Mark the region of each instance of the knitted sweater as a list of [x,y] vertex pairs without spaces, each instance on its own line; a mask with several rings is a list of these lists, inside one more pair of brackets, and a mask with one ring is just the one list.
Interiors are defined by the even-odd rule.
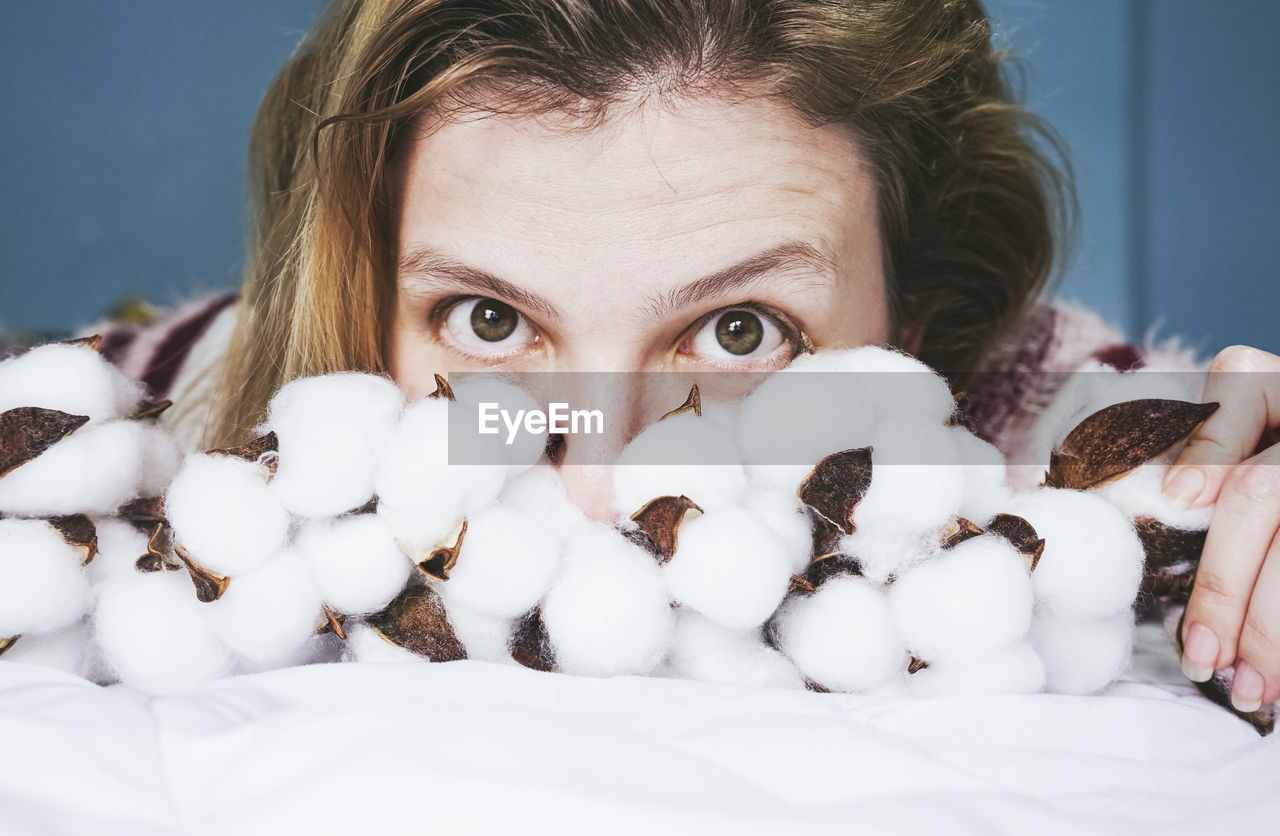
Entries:
[[[1125,371],[1143,368],[1202,373],[1205,366],[1177,341],[1126,343],[1121,332],[1088,309],[1069,302],[1058,301],[1039,306],[1019,330],[997,348],[961,398],[961,418],[976,434],[994,444],[1013,462],[1038,462],[1037,419],[1050,408],[1070,373],[1090,368],[1111,368]],[[186,450],[199,448],[214,405],[218,375],[235,323],[235,294],[223,294],[197,299],[148,325],[100,324],[84,333],[103,333],[105,356],[147,385],[154,396],[171,398],[177,406],[164,417]],[[1034,483],[1043,472],[1043,465],[1028,468],[1016,481]],[[1187,393],[1190,398],[1198,397],[1199,391]]]

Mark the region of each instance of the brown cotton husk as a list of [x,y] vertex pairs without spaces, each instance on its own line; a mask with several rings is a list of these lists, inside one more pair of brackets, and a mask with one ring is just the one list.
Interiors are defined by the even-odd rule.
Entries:
[[1152,518],[1144,518],[1135,519],[1135,529],[1143,546],[1148,569],[1155,569],[1188,562],[1194,563],[1198,562],[1203,551],[1207,536],[1207,530],[1189,530],[1174,528]]
[[13,637],[0,638],[0,656],[3,656],[6,651],[21,637],[19,636],[11,636]]
[[142,526],[148,531],[152,530],[156,522],[165,522],[163,497],[146,497],[131,501],[120,508],[116,515],[136,526]]
[[542,620],[540,610],[535,608],[523,617],[512,636],[508,647],[513,659],[524,667],[543,672],[553,672],[556,666],[554,652],[549,635]]
[[[1260,736],[1268,736],[1275,730],[1275,704],[1264,704],[1255,712],[1239,712],[1231,703],[1230,695],[1233,676],[1233,668],[1221,671],[1216,671],[1207,682],[1194,683],[1198,691],[1208,699],[1253,726]],[[1182,633],[1185,616],[1185,609],[1175,629],[1175,637],[1178,654],[1180,659],[1184,651]]]
[[989,524],[987,531],[1008,540],[1028,561],[1028,570],[1034,572],[1045,549],[1045,540],[1039,537],[1034,527],[1025,519],[1019,516],[1001,513],[996,515]]
[[89,564],[98,553],[98,542],[96,526],[86,515],[78,514],[50,519],[48,521],[62,536],[65,541],[80,553],[82,565]]
[[455,401],[456,397],[451,386],[443,375],[436,373],[433,377],[437,388],[427,397],[440,399],[441,398],[451,401]]
[[278,459],[273,455],[267,455],[278,453],[278,437],[273,430],[246,444],[237,447],[223,448],[208,451],[208,455],[218,455],[238,458],[251,462],[259,463],[267,470],[268,478],[276,473],[278,466]]
[[147,545],[147,551],[135,561],[135,568],[138,572],[147,573],[161,571],[177,571],[183,567],[170,556],[170,541],[166,524],[162,521],[154,524]]
[[814,558],[806,569],[803,580],[815,589],[828,579],[839,576],[852,575],[859,576],[863,575],[861,563],[854,557],[838,553],[827,553]]
[[852,518],[854,512],[869,488],[872,476],[872,448],[866,447],[834,453],[820,460],[811,472],[801,483],[797,491],[799,498],[822,518],[833,525],[843,534],[852,534],[856,530]]
[[704,510],[685,495],[656,497],[630,517],[638,526],[637,533],[643,535],[638,544],[650,551],[662,566],[674,556],[677,546],[679,527],[685,520],[702,514]]
[[689,394],[684,402],[678,407],[664,414],[659,420],[664,420],[671,417],[684,414],[691,413],[698,417],[702,415],[700,391],[696,384],[692,386]]
[[1074,428],[1051,455],[1046,484],[1051,487],[1084,490],[1122,476],[1137,467],[1154,459],[1185,439],[1216,411],[1218,403],[1199,404],[1184,401],[1161,399],[1141,399],[1112,405],[1090,415]]
[[967,540],[982,534],[982,529],[970,520],[962,517],[957,517],[943,534],[940,545],[941,550],[948,550]]
[[458,638],[439,595],[428,582],[408,586],[385,609],[369,618],[366,623],[387,641],[434,662],[456,661],[468,658],[465,648]]
[[908,674],[914,674],[923,669],[929,667],[929,663],[917,657],[912,657],[907,669]]
[[322,617],[316,631],[317,635],[332,633],[340,640],[345,640],[347,637],[345,629],[346,615],[332,609],[325,604],[322,608]]
[[94,351],[100,351],[102,344],[102,336],[98,334],[58,341],[58,344],[70,346],[82,346],[87,347]]
[[464,520],[457,529],[452,545],[434,547],[427,552],[426,556],[415,560],[420,572],[429,577],[442,582],[449,581],[449,573],[456,564],[460,554],[468,525],[468,521]]
[[56,410],[37,407],[17,407],[0,414],[0,478],[42,453],[89,421],[89,416],[74,415]]
[[203,567],[191,558],[181,544],[175,543],[174,550],[189,572],[196,590],[196,599],[203,603],[210,603],[219,599],[224,593],[230,582],[230,578],[216,575]]
[[172,406],[172,401],[168,399],[163,399],[159,400],[144,400],[138,406],[133,416],[133,420],[148,420],[157,418]]

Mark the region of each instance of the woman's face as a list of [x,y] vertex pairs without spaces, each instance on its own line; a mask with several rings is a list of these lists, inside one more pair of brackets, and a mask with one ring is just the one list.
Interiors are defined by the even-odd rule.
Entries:
[[[839,127],[808,128],[792,111],[765,98],[734,102],[699,97],[670,107],[646,104],[595,129],[582,129],[565,117],[497,115],[451,120],[403,144],[399,157],[398,277],[390,349],[391,374],[412,399],[434,391],[433,373],[459,371],[654,372],[769,371],[784,366],[802,350],[887,342],[891,337],[872,175],[851,138]],[[653,408],[632,393],[619,392],[614,400],[627,415],[611,415],[612,434],[568,439],[561,471],[570,496],[594,516],[607,517],[608,468],[582,466],[608,463]]]

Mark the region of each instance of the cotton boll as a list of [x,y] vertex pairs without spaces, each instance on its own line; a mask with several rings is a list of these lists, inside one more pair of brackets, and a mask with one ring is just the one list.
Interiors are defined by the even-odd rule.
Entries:
[[887,583],[918,565],[930,559],[938,552],[940,545],[940,529],[921,532],[893,530],[887,527],[864,527],[859,528],[854,534],[840,537],[835,550],[840,554],[855,558],[860,566],[862,573],[868,580],[880,584]]
[[776,650],[764,644],[760,629],[742,631],[726,628],[693,611],[685,610],[678,614],[676,629],[668,659],[671,675],[711,683],[752,687],[804,689],[805,685],[803,678],[794,664]]
[[964,496],[965,482],[954,434],[948,427],[915,417],[879,424],[872,440],[873,471],[869,488],[852,516],[856,528],[920,532],[940,529],[956,515]]
[[985,536],[969,539],[902,575],[890,589],[889,595],[894,621],[913,655],[932,663],[946,664],[979,657],[1024,638],[1030,626],[1034,601],[1025,559],[1003,538]]
[[535,520],[520,510],[493,504],[473,514],[469,519],[458,561],[451,571],[449,580],[438,587],[446,602],[493,618],[512,619],[531,609],[545,594],[559,559],[559,542],[542,528]]
[[1032,577],[1037,603],[1059,617],[1090,618],[1119,614],[1130,609],[1136,597],[1142,573],[1144,551],[1131,522],[1123,513],[1097,495],[1077,491],[1046,489],[1016,495],[1007,512],[1025,518],[1045,541],[1045,549]]
[[54,633],[23,635],[5,651],[2,658],[4,662],[13,662],[40,666],[60,670],[80,677],[91,678],[97,672],[98,666],[97,654],[89,627],[82,621],[77,621]]
[[177,540],[196,562],[214,574],[234,576],[250,571],[264,563],[283,546],[289,530],[290,517],[269,488],[262,466],[233,456],[196,454],[187,457],[165,495],[165,511]]
[[1130,664],[1135,629],[1131,613],[1095,619],[1063,619],[1038,616],[1031,630],[1033,644],[1044,661],[1047,673],[1046,690],[1055,693],[1084,695],[1097,692],[1122,675]]
[[101,356],[96,350],[84,345],[49,344],[36,347],[19,356],[0,363],[0,413],[23,405],[57,410],[71,414],[88,416],[91,422],[105,421],[132,416],[142,396],[142,387]]
[[356,662],[386,664],[427,664],[427,659],[388,641],[372,628],[365,624],[360,623],[351,626],[347,631],[347,639],[344,645],[341,658],[343,662]]
[[[768,377],[744,401],[739,412],[737,438],[742,458],[754,481],[792,492],[819,460],[832,453],[866,446],[870,443],[876,420],[860,379],[850,374],[801,374],[779,373]],[[827,357],[827,352],[798,358],[787,370],[807,370],[814,365],[810,358]],[[813,368],[818,373],[826,368]]]
[[351,614],[368,614],[382,609],[402,590],[412,571],[412,565],[396,543],[389,526],[376,515],[354,515],[330,521],[312,521],[301,528],[295,540],[295,546],[309,565],[323,601],[340,612]]
[[1020,641],[977,658],[951,663],[933,663],[909,676],[911,693],[916,696],[927,697],[990,694],[1028,694],[1040,692],[1045,686],[1045,665],[1028,641]]
[[794,493],[764,490],[749,490],[742,500],[744,509],[767,527],[777,536],[790,571],[794,573],[803,572],[808,565],[812,555],[812,522],[805,507]]
[[[468,426],[478,426],[480,419],[480,404],[495,404],[514,418],[521,410],[527,414],[532,411],[542,410],[542,405],[523,389],[516,385],[489,374],[465,376],[452,386],[457,400],[454,419],[457,420],[460,414],[467,416]],[[508,476],[517,476],[541,460],[546,443],[546,433],[530,433],[521,428],[508,445],[509,431],[499,418],[497,425],[500,432],[484,440],[492,442],[492,446],[481,443],[478,436],[474,441],[481,444],[477,454],[483,451],[485,456],[482,461],[501,461],[509,466]],[[465,407],[464,413],[458,407]]]
[[428,397],[409,406],[383,448],[375,475],[374,487],[379,499],[378,512],[391,526],[396,538],[413,548],[433,545],[449,534],[467,514],[490,502],[501,492],[507,473],[505,467],[485,465],[450,465],[448,434],[451,401]]
[[742,630],[761,626],[776,609],[787,592],[794,560],[785,542],[743,507],[710,512],[686,521],[679,528],[676,552],[662,570],[672,597],[725,627]]
[[555,540],[563,542],[572,531],[590,524],[589,520],[577,505],[569,499],[558,471],[549,465],[539,465],[510,480],[503,489],[497,501],[500,505],[517,509],[536,520]]
[[958,514],[982,527],[1004,509],[1013,495],[1007,482],[1005,457],[996,447],[981,439],[964,428],[956,426],[951,428],[951,433],[956,444],[964,477],[964,488]]
[[[446,599],[446,609],[450,623],[456,636],[466,649],[467,658],[482,661],[514,664],[509,648],[509,642],[517,623],[512,619],[491,617],[452,603]],[[453,579],[436,587],[443,590],[453,583]]]
[[0,519],[0,639],[30,633],[47,633],[61,629],[81,617],[88,609],[90,592],[77,550],[66,543],[59,532],[46,522],[37,520]]
[[112,580],[101,588],[94,618],[94,632],[109,667],[122,682],[145,691],[156,692],[174,691],[202,685],[230,671],[231,657],[227,648],[218,638],[208,616],[207,605],[199,602],[189,574],[181,570],[137,574]]
[[552,643],[559,669],[566,673],[593,676],[608,676],[649,673],[661,662],[669,644],[674,622],[662,575],[652,556],[611,529],[595,524],[575,537],[566,551],[563,567],[542,604],[542,619]]
[[620,515],[629,516],[656,497],[686,495],[706,511],[733,506],[741,497],[746,487],[746,476],[741,464],[741,456],[733,440],[718,422],[706,420],[690,412],[660,420],[643,431],[624,448],[613,469],[613,508]]
[[307,517],[333,516],[363,506],[373,495],[373,477],[379,451],[399,419],[405,401],[399,389],[387,378],[354,371],[294,380],[284,385],[270,402],[265,429],[276,432],[279,446],[279,463],[270,487],[282,506],[296,515]]
[[798,358],[787,371],[840,371],[856,374],[878,422],[893,421],[908,416],[936,424],[943,424],[954,411],[955,402],[948,385],[943,378],[925,364],[907,354],[877,346],[865,346],[836,352],[823,352]]
[[235,652],[253,662],[265,665],[277,665],[293,659],[306,647],[322,618],[322,602],[308,565],[295,550],[285,549],[256,569],[235,577],[219,599],[208,604],[207,611],[217,636]]
[[1170,465],[1183,446],[1179,447],[1155,461],[1139,466],[1121,478],[1108,482],[1091,490],[1133,518],[1153,518],[1171,527],[1187,530],[1207,530],[1213,515],[1213,507],[1190,509],[1185,510],[1176,506],[1163,492],[1163,481]]
[[844,692],[862,692],[884,683],[906,668],[908,660],[906,648],[895,627],[886,598],[876,586],[858,576],[841,576],[825,581],[813,594],[792,596],[781,608],[773,624],[780,648],[809,679],[830,690]]
[[108,421],[82,427],[56,443],[40,455],[0,478],[0,513],[22,516],[61,516],[79,513],[96,514],[112,514],[124,503],[137,497],[142,471],[143,447],[146,430],[140,423],[131,421]]
[[98,544],[98,553],[84,570],[89,583],[96,588],[112,579],[135,574],[137,560],[147,553],[148,536],[129,523],[117,518],[102,518],[95,521]]
[[175,439],[171,434],[159,425],[140,424],[141,438],[141,455],[139,483],[136,492],[139,497],[158,497],[163,495],[181,467],[183,456]]

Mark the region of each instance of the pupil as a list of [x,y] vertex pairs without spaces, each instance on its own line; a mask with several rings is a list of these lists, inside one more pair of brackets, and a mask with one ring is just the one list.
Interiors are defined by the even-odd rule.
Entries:
[[763,338],[763,327],[758,316],[747,312],[737,311],[724,314],[717,322],[716,335],[719,345],[730,353],[739,356],[750,354],[761,345]]
[[498,342],[507,338],[514,332],[518,324],[518,314],[513,308],[495,300],[483,299],[476,303],[471,312],[471,324],[474,333],[484,341]]

